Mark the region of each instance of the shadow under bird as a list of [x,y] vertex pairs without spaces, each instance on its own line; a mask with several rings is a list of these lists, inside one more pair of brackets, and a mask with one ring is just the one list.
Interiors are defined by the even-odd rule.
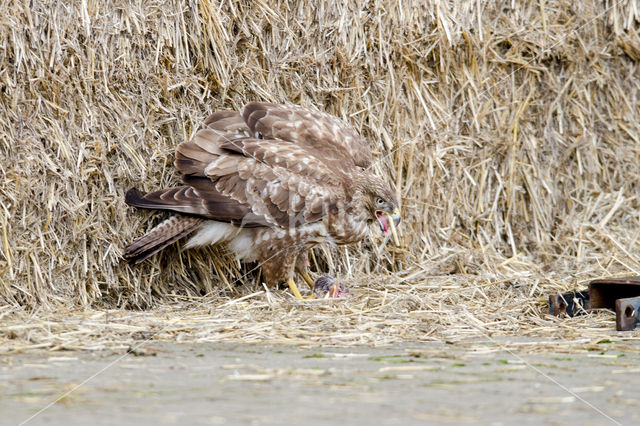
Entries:
[[259,262],[265,283],[271,287],[286,282],[297,299],[302,297],[294,281],[296,272],[313,288],[314,283],[308,272],[308,250],[319,244],[326,243],[340,245],[354,243],[363,239],[370,224],[377,221],[385,234],[391,233],[397,245],[396,227],[400,219],[398,202],[388,183],[367,170],[373,160],[367,141],[350,125],[335,116],[298,106],[255,102],[247,104],[241,111],[218,111],[209,116],[191,140],[181,143],[177,148],[176,167],[183,175],[183,185],[147,193],[132,188],[126,193],[125,202],[134,207],[172,211],[174,215],[125,248],[124,257],[131,262],[138,263],[180,239],[189,236],[186,248],[225,243],[240,261]]

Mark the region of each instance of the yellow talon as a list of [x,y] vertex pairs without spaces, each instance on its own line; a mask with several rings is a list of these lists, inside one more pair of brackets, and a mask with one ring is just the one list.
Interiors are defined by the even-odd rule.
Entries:
[[292,294],[298,299],[303,300],[303,298],[296,285],[294,280],[293,279],[289,279],[287,282],[288,285],[291,290]]
[[312,290],[314,289],[315,285],[315,283],[311,278],[307,272],[305,272],[299,273]]
[[289,279],[287,282],[288,285],[291,290],[292,293],[296,299],[302,300],[306,300],[314,298],[314,294],[313,293],[308,297],[306,298],[302,297],[301,293],[299,292],[298,288],[293,279]]

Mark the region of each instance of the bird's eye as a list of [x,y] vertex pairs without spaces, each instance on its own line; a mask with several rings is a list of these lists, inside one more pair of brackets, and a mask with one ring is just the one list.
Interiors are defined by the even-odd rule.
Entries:
[[379,206],[383,205],[385,201],[381,197],[377,197],[375,201],[376,205]]

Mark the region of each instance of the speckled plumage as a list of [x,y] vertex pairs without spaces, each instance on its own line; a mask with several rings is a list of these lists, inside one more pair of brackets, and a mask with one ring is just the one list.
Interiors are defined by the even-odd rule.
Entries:
[[176,167],[183,175],[184,185],[144,194],[132,188],[127,194],[126,203],[138,207],[173,211],[172,226],[160,226],[125,249],[125,257],[136,262],[144,259],[186,234],[193,234],[186,247],[225,242],[240,260],[260,262],[265,283],[272,285],[292,279],[296,271],[304,272],[308,266],[306,255],[308,249],[320,243],[347,244],[361,240],[366,234],[369,223],[376,220],[376,212],[397,210],[397,202],[388,184],[376,176],[364,170],[371,162],[371,153],[367,142],[352,126],[333,116],[294,105],[280,105],[265,103],[249,103],[241,112],[222,111],[212,114],[191,140],[180,144],[177,149]]

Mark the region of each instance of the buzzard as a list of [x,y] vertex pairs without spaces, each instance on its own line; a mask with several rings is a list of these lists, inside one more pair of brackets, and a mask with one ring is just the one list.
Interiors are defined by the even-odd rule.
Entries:
[[283,105],[253,102],[248,104],[240,111],[218,111],[209,116],[202,127],[191,140],[182,143],[177,147],[176,166],[183,176],[183,185],[147,193],[132,188],[126,193],[125,202],[134,207],[172,211],[174,215],[125,248],[124,257],[134,263],[138,263],[183,237],[190,236],[186,248],[225,242],[238,259],[245,262],[258,261],[266,284],[271,287],[286,282],[296,298],[302,298],[294,280],[296,271],[313,289],[313,282],[308,273],[308,249],[322,243],[351,244],[364,238],[371,223],[378,221],[383,232],[392,234],[397,245],[396,227],[400,218],[397,200],[388,183],[366,170],[373,159],[367,141],[351,126],[337,117],[295,105]]

